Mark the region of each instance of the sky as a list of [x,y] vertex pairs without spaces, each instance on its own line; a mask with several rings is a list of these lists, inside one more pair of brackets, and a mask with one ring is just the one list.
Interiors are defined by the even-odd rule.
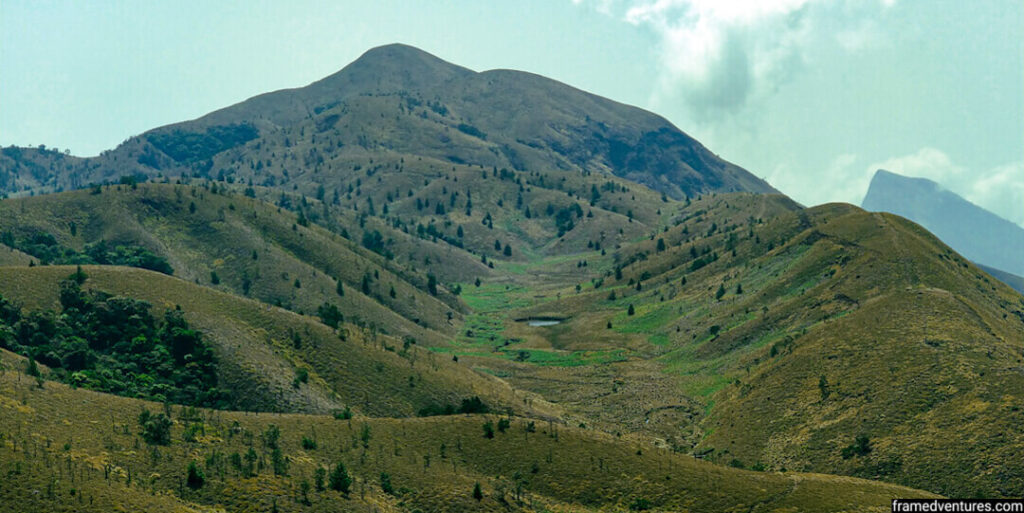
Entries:
[[1,0],[0,5],[0,145],[44,145],[91,157],[147,129],[196,117],[263,92],[305,85],[340,69],[371,47],[396,42],[411,44],[449,61],[480,71],[505,67],[538,73],[606,97],[657,112],[724,158],[740,165],[806,206],[835,201],[860,204],[876,168],[931,180],[1024,227],[1024,2],[1013,0],[551,0],[500,2],[458,0],[292,1],[93,1]]

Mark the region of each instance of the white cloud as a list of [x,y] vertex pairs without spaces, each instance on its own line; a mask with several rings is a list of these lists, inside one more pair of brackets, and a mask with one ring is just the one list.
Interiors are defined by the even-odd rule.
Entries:
[[986,209],[1012,222],[1024,227],[1024,161],[1010,163],[983,170],[971,170],[954,162],[947,154],[935,148],[925,147],[912,154],[893,158],[873,164],[867,168],[866,172],[871,173],[878,169],[883,169],[906,176],[926,178],[933,180],[945,188]]
[[650,30],[657,36],[659,43],[659,77],[652,90],[650,102],[653,106],[682,99],[696,121],[710,122],[739,111],[759,97],[771,94],[806,64],[806,50],[828,39],[847,51],[854,52],[869,46],[882,35],[871,18],[891,5],[896,0],[881,0],[877,2],[812,0],[574,0],[575,4],[587,3],[600,12],[621,18],[632,25]]

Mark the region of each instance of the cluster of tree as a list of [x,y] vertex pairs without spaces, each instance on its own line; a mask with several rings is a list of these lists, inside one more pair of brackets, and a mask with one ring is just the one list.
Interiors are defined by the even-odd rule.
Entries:
[[152,315],[149,303],[98,291],[86,292],[80,288],[86,277],[80,270],[59,284],[61,310],[38,310],[23,314],[17,306],[0,296],[0,347],[28,356],[33,363],[37,360],[53,369],[57,378],[74,386],[127,396],[188,405],[216,407],[226,407],[226,396],[217,389],[216,358],[211,348],[198,331],[191,329],[180,310],[167,310],[161,319]]
[[208,127],[204,132],[188,132],[178,129],[161,132],[154,132],[146,136],[146,140],[155,147],[179,163],[192,162],[208,159],[214,155],[229,148],[237,146],[256,138],[260,132],[254,127],[247,124],[232,124]]
[[490,412],[490,408],[477,396],[461,400],[461,405],[457,407],[451,404],[441,405],[430,405],[419,410],[418,415],[422,417],[433,416],[461,414],[481,414]]
[[0,235],[0,242],[37,258],[44,265],[87,265],[91,264],[108,265],[121,265],[142,268],[172,275],[173,269],[165,258],[156,255],[143,247],[130,244],[113,244],[104,240],[91,244],[87,244],[81,253],[74,249],[61,245],[52,234],[45,232],[37,232],[17,238],[12,232],[6,231]]

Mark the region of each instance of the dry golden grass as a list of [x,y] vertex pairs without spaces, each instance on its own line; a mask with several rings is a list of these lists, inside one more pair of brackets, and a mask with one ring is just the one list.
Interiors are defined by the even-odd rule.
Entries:
[[[535,391],[566,407],[568,418],[611,431],[631,432],[659,440],[686,452],[704,453],[723,464],[836,473],[891,480],[949,495],[1019,495],[1024,493],[1024,459],[1022,341],[1024,337],[1024,299],[956,254],[917,225],[891,215],[869,214],[849,205],[826,205],[800,211],[781,198],[742,195],[710,195],[694,201],[679,214],[682,224],[618,251],[612,258],[625,263],[622,280],[614,280],[610,262],[538,284],[530,274],[509,274],[512,307],[484,318],[503,326],[496,339],[511,342],[498,353],[478,353],[473,364],[505,377],[518,388]],[[506,361],[522,347],[560,352],[566,349],[622,350],[623,361],[559,369]],[[529,328],[511,319],[552,314],[567,319],[557,327]],[[860,435],[870,436],[873,449],[868,455],[843,459],[840,453]],[[690,247],[717,252],[719,261],[691,271]],[[466,298],[472,306],[488,291],[472,288]],[[601,288],[588,286],[606,268]],[[657,252],[656,239],[666,240],[666,250]],[[830,396],[822,401],[821,377]],[[725,293],[719,301],[715,296],[721,285]],[[577,294],[574,283],[587,285]],[[626,315],[631,303],[637,314]]]
[[[464,398],[476,395],[493,407],[508,407],[541,415],[556,415],[559,411],[534,394],[515,391],[504,382],[416,346],[404,349],[402,340],[345,325],[346,340],[315,319],[157,273],[138,269],[101,266],[84,266],[88,278],[83,287],[150,301],[156,314],[180,305],[190,323],[205,333],[220,358],[220,386],[229,390],[239,408],[266,411],[294,411],[326,413],[349,406],[357,413],[381,416],[415,415],[418,410],[431,405],[458,404]],[[0,267],[0,295],[23,304],[26,309],[59,308],[56,295],[58,282],[73,272],[73,267],[49,266],[29,268]],[[298,367],[310,369],[310,383],[296,388],[292,383]],[[295,336],[302,340],[296,348]]]
[[[485,439],[482,424],[505,418],[494,415],[465,415],[419,419],[358,419],[343,421],[321,416],[241,413],[201,410],[187,421],[181,408],[173,407],[172,444],[150,448],[137,435],[136,417],[143,407],[162,412],[163,406],[45,383],[41,389],[19,372],[7,371],[0,376],[0,472],[18,478],[0,480],[0,504],[13,505],[21,511],[100,511],[163,508],[225,509],[229,511],[270,511],[275,503],[278,511],[545,511],[620,511],[641,498],[655,511],[806,511],[839,512],[888,511],[890,498],[928,496],[921,492],[887,484],[834,476],[753,472],[720,466],[591,431],[517,417],[510,418],[510,428]],[[314,483],[314,469],[343,461],[355,481],[347,499],[334,491],[308,491],[309,506],[303,503],[301,482]],[[288,458],[287,475],[274,475],[263,434],[271,424],[280,428],[279,450]],[[245,477],[229,463],[233,453],[243,454],[251,448],[258,454],[258,477]],[[205,485],[196,491],[184,485],[186,466],[193,460],[205,471]],[[389,496],[380,489],[380,472],[387,472],[397,493]],[[195,441],[183,441],[182,433],[190,423],[203,426]],[[481,483],[483,500],[472,499],[473,484]],[[316,441],[316,448],[303,448],[302,437]],[[535,432],[525,429],[533,421]]]

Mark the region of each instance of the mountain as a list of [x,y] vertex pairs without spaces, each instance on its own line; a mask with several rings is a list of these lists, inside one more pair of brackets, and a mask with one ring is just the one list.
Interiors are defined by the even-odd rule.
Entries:
[[[804,209],[653,115],[521,71],[469,71],[403,45],[374,49],[336,74],[303,88],[268,93],[191,121],[150,130],[93,159],[82,159],[43,148],[3,148],[0,181],[11,196],[0,202],[0,470],[20,479],[0,482],[0,495],[36,510],[170,507],[186,511],[383,511],[492,510],[889,511],[889,498],[931,493],[955,496],[1024,496],[1023,298],[911,220],[837,203]],[[316,484],[332,472],[339,489],[346,481],[339,462],[353,480],[348,495]]]
[[1024,294],[1024,277],[1023,277],[980,264],[977,264],[979,268],[1001,281],[1022,294]]
[[968,201],[928,179],[906,177],[883,170],[878,170],[872,180],[862,205],[866,210],[891,212],[917,222],[969,259],[1019,276],[1024,274],[1024,229]]
[[[395,158],[436,160],[448,164],[505,168],[520,171],[548,171],[604,173],[631,179],[676,198],[712,191],[776,192],[770,186],[739,167],[725,161],[657,115],[580,91],[564,84],[529,73],[505,70],[473,72],[408,46],[396,44],[372,49],[337,73],[305,87],[267,93],[194,120],[151,130],[96,158],[78,159],[45,149],[5,148],[0,159],[0,192],[8,194],[59,190],[119,179],[122,175],[167,176],[198,173],[264,181],[269,177],[300,187],[336,187],[353,165],[371,166],[370,161]],[[290,159],[316,161],[321,176],[289,177]],[[243,169],[260,161],[259,173]]]

